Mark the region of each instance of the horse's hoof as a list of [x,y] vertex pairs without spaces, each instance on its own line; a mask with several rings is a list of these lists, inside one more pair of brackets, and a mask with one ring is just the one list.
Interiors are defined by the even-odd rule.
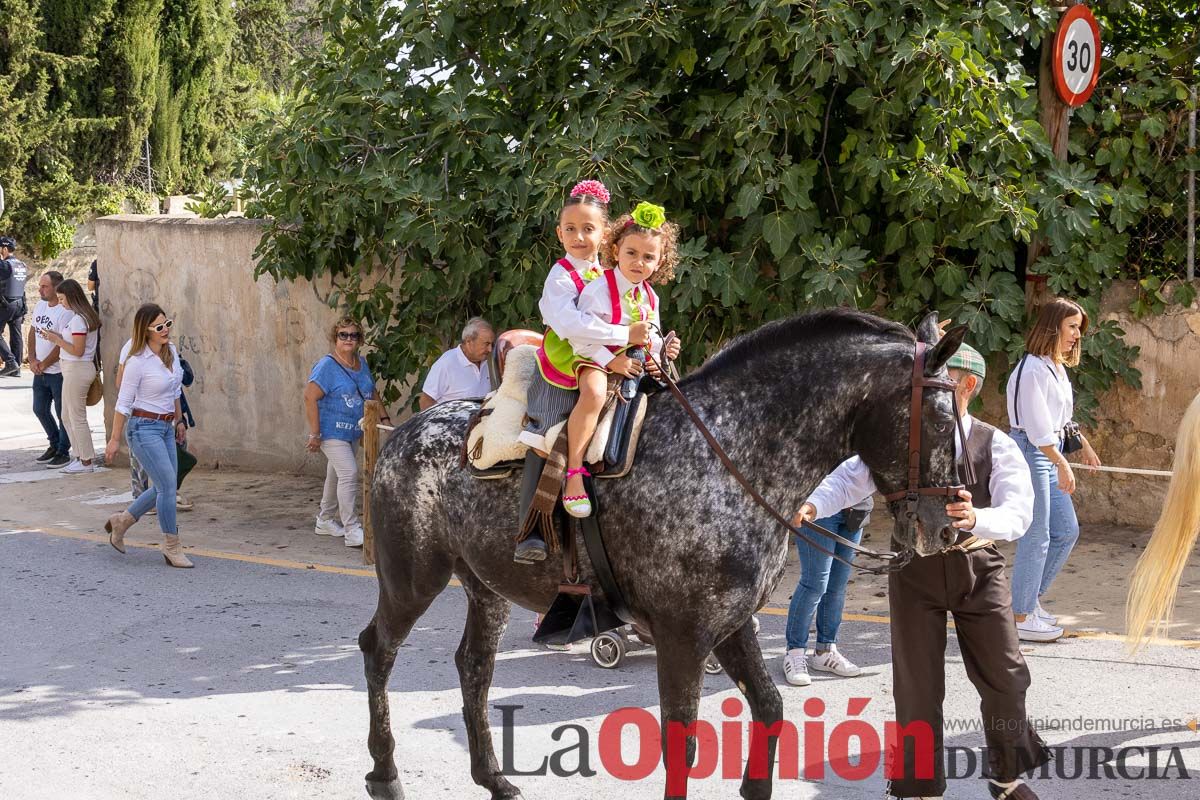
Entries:
[[385,781],[373,780],[368,776],[366,780],[366,789],[372,800],[404,800],[404,792],[399,778],[389,781]]

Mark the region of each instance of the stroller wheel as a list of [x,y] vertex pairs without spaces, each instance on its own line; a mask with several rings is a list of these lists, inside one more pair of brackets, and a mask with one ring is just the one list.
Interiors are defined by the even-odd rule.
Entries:
[[610,632],[605,632],[593,638],[590,650],[594,662],[602,668],[613,669],[619,666],[626,653],[626,646],[622,638]]
[[718,659],[714,655],[709,654],[704,663],[704,672],[711,675],[719,674],[723,672],[723,668]]

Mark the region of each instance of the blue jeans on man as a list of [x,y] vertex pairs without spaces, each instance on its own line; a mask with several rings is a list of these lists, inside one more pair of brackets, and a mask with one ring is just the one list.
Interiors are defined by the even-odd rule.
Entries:
[[48,438],[49,447],[54,449],[58,454],[65,455],[69,454],[70,444],[67,432],[62,420],[62,399],[63,377],[61,373],[43,373],[33,377],[33,410]]
[[[846,587],[850,574],[849,566],[818,550],[799,537],[795,537],[801,565],[801,577],[791,599],[786,626],[786,640],[788,650],[807,648],[810,630],[815,615],[817,634],[817,649],[824,650],[836,642],[842,618]],[[857,544],[861,538],[862,528],[851,531],[844,525],[844,512],[838,512],[830,517],[815,521],[819,525]],[[844,544],[836,544],[813,530],[804,531],[813,541],[848,561],[853,561],[854,551]]]

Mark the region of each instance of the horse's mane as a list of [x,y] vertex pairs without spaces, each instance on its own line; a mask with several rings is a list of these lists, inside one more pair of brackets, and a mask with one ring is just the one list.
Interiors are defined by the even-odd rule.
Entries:
[[759,358],[777,351],[789,349],[802,345],[810,346],[821,341],[839,337],[858,335],[874,335],[899,342],[910,343],[916,340],[914,333],[903,325],[852,309],[834,308],[799,315],[770,322],[755,330],[736,337],[689,376],[694,378],[711,377],[731,367],[743,364],[750,358]]

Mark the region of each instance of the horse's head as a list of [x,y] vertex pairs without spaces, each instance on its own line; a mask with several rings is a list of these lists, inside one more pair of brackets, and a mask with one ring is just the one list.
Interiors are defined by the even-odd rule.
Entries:
[[[854,448],[870,469],[881,493],[888,497],[895,520],[895,539],[903,548],[924,556],[940,551],[954,542],[957,533],[946,511],[947,495],[911,493],[910,448],[918,445],[911,437],[912,401],[914,386],[914,347],[908,346],[903,350],[892,347],[889,351],[897,355],[887,367],[874,373],[874,389],[855,426]],[[938,386],[920,386],[920,453],[917,486],[923,489],[949,487],[959,484],[953,447],[956,424],[952,390]],[[936,313],[926,317],[918,328],[916,340],[927,346],[921,378],[953,384],[944,366],[962,343],[966,327],[956,327],[939,338]]]

